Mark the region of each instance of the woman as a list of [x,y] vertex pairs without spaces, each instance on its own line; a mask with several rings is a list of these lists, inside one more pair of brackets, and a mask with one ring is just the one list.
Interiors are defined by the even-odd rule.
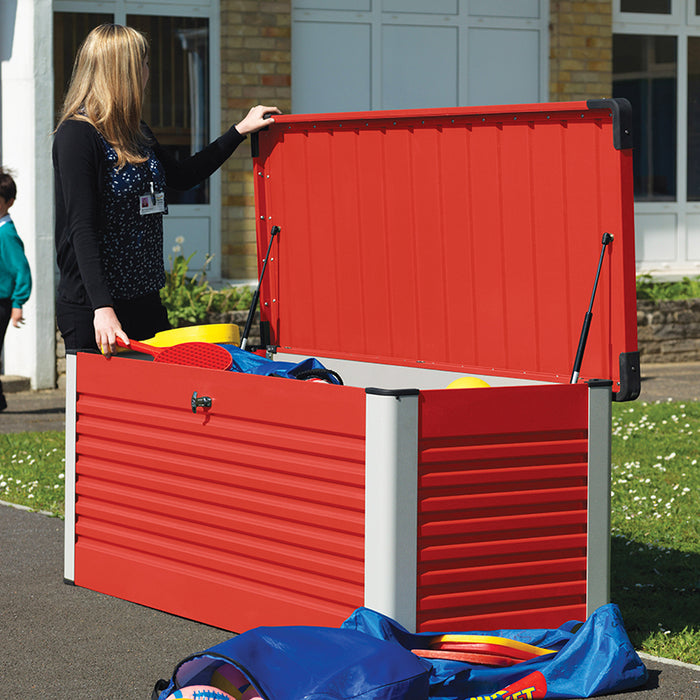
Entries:
[[105,24],[92,30],[79,49],[53,144],[55,187],[57,261],[60,273],[56,318],[68,352],[98,349],[108,355],[115,351],[117,337],[128,343],[129,336],[141,340],[169,327],[166,312],[160,301],[159,291],[165,282],[162,215],[166,212],[165,185],[184,191],[201,182],[219,168],[247,135],[275,121],[269,114],[281,113],[276,107],[254,106],[244,119],[200,152],[180,162],[166,152],[142,120],[143,95],[149,74],[147,39],[139,32],[123,25]]

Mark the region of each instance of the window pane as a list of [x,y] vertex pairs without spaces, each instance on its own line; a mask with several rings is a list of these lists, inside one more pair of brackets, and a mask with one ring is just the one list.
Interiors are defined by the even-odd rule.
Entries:
[[55,122],[57,122],[62,108],[63,101],[71,76],[74,62],[79,46],[90,31],[99,24],[113,22],[112,14],[92,13],[71,13],[55,12],[53,16],[54,28],[54,106]]
[[688,149],[687,153],[688,163],[688,179],[687,184],[689,201],[700,201],[700,37],[688,37]]
[[613,96],[629,99],[633,109],[634,157],[634,187],[636,200],[676,200],[676,115],[677,71],[676,55],[677,37],[664,36],[616,35],[613,38]]
[[[132,15],[127,18],[127,24],[141,31],[147,36],[150,46],[150,76],[144,102],[144,118],[160,143],[178,159],[182,159],[202,149],[209,141],[209,28],[207,19],[197,18]],[[209,202],[209,187],[206,181],[186,192],[168,191],[166,197],[169,204],[200,204]]]
[[621,12],[628,12],[662,14],[671,14],[671,0],[621,0]]

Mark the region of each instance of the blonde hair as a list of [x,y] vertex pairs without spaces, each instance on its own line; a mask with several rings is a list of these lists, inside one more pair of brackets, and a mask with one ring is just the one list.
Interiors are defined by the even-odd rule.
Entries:
[[128,163],[132,164],[141,163],[147,160],[144,150],[147,140],[141,130],[144,76],[144,63],[147,59],[149,49],[146,37],[134,28],[112,24],[104,24],[94,28],[88,35],[78,50],[58,126],[70,118],[90,122],[117,151],[119,169]]

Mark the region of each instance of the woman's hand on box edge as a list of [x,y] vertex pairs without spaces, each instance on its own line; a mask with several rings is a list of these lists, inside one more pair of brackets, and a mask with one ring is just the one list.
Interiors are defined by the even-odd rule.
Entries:
[[102,307],[94,310],[94,317],[95,339],[97,346],[101,353],[108,357],[116,351],[117,347],[116,340],[117,336],[121,338],[125,343],[129,344],[129,339],[127,335],[123,330],[115,312],[112,307]]
[[256,132],[274,122],[274,118],[268,115],[277,114],[281,114],[281,112],[277,107],[271,106],[258,105],[251,108],[248,113],[239,123],[235,125],[236,130],[243,136]]

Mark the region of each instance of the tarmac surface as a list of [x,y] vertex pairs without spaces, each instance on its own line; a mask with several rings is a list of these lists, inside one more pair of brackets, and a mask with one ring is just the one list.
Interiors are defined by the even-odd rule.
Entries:
[[[63,521],[0,503],[0,678],[4,694],[25,700],[148,700],[156,680],[169,677],[176,663],[189,654],[200,651],[231,637],[231,633],[65,583],[63,576]],[[26,391],[26,385],[3,376],[8,408],[0,414],[0,433],[65,429],[65,396],[63,391]],[[645,687],[623,693],[597,697],[630,700],[700,700],[700,667],[642,655],[650,675]],[[646,366],[642,367],[642,401],[700,400],[700,363]]]

